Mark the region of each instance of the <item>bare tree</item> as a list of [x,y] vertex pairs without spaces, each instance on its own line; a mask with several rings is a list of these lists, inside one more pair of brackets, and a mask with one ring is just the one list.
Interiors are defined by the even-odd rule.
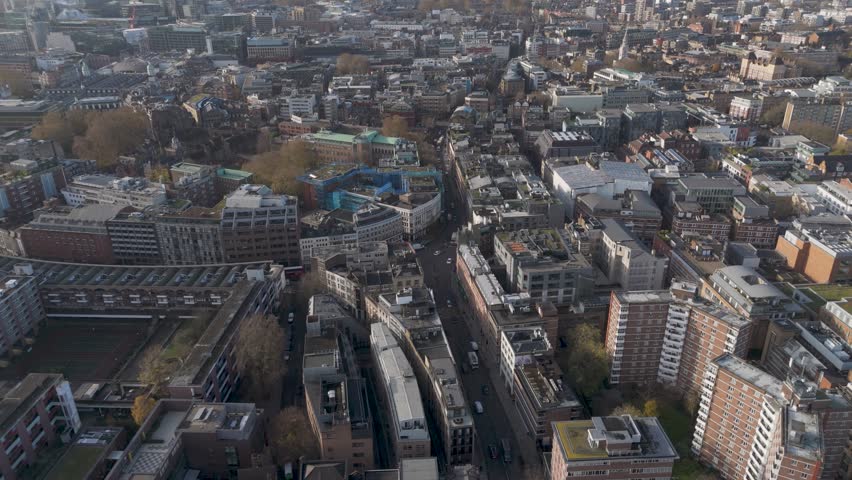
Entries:
[[243,320],[239,328],[235,346],[236,362],[241,372],[247,380],[250,390],[255,397],[264,399],[268,398],[279,381],[284,371],[284,365],[282,357],[284,340],[284,331],[273,316],[259,315],[253,315]]
[[288,462],[296,461],[303,456],[310,458],[318,457],[320,453],[318,443],[313,433],[305,411],[299,407],[291,406],[279,412],[273,420],[271,427],[271,442],[278,465]]
[[153,393],[157,394],[162,386],[165,382],[171,370],[169,364],[162,358],[162,348],[155,345],[148,348],[142,355],[140,362],[140,367],[137,379],[141,382],[153,387]]
[[144,142],[148,131],[148,118],[144,113],[138,112],[130,108],[120,108],[120,109],[89,114],[86,118],[88,124],[85,135],[76,137],[73,143],[73,152],[80,158],[95,159],[100,168],[107,169],[115,166],[119,156],[131,153]]
[[612,410],[611,415],[617,416],[624,415],[630,415],[636,417],[642,416],[642,411],[634,405],[630,404],[624,404]]
[[297,178],[317,165],[317,155],[310,145],[306,142],[299,140],[287,142],[279,150],[267,152],[256,156],[243,167],[254,174],[258,182],[265,184],[277,192],[293,195],[298,195],[301,191],[301,184]]
[[32,131],[32,138],[40,140],[52,140],[60,144],[66,152],[70,152],[74,141],[75,137],[85,135],[88,126],[86,118],[86,112],[79,110],[74,110],[66,112],[50,112],[43,117],[41,121]]
[[356,55],[345,53],[338,56],[336,64],[335,73],[339,75],[354,74],[365,74],[369,72],[370,68],[369,59],[363,55]]

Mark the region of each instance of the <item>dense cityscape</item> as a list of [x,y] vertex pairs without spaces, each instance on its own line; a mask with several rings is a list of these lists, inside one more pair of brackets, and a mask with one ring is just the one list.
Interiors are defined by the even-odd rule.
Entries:
[[852,480],[852,1],[834,0],[1,0],[0,5],[0,480]]

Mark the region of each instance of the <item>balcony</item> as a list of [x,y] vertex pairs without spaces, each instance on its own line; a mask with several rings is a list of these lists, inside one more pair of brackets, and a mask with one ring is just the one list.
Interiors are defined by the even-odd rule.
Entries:
[[11,443],[4,451],[7,456],[19,445],[22,443],[20,437],[17,437],[14,442]]
[[27,424],[26,429],[27,431],[31,431],[34,426],[40,421],[40,417],[41,416],[37,415]]
[[33,439],[32,444],[32,448],[37,448],[38,443],[46,434],[44,430],[43,430]]

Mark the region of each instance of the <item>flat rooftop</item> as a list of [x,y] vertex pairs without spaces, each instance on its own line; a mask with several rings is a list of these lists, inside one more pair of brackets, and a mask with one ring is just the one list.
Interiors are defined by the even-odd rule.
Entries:
[[220,288],[232,288],[239,281],[241,276],[247,269],[262,268],[272,262],[256,262],[252,263],[187,266],[140,266],[98,265],[45,261],[28,258],[0,256],[0,271],[12,271],[15,264],[29,264],[33,266],[34,275],[40,277],[41,284],[53,286],[70,287],[144,287]]
[[44,480],[63,480],[87,478],[86,474],[92,470],[120,432],[121,428],[105,428],[100,429],[87,430],[82,433],[48,473]]
[[[585,460],[603,460],[613,458],[625,458],[629,459],[644,458],[661,458],[675,460],[679,457],[665,432],[656,417],[632,417],[641,435],[639,450],[635,455],[619,456],[610,456],[604,446],[595,447],[589,443],[589,431],[597,428],[593,420],[584,420],[553,422],[553,427],[556,439],[560,443],[562,454],[567,462],[581,462]],[[609,427],[607,420],[619,417],[604,417],[603,419]],[[615,435],[619,432],[609,432]]]

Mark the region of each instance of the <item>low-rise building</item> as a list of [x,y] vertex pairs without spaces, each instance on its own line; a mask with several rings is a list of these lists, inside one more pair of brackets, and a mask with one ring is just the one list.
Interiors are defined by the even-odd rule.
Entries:
[[430,439],[424,409],[417,382],[412,368],[389,328],[383,323],[372,323],[370,336],[371,348],[385,400],[390,407],[392,426],[394,433],[392,437],[396,460],[411,458],[424,458],[430,455]]
[[36,219],[19,229],[21,245],[27,256],[41,259],[82,263],[109,264],[114,263],[113,251],[106,221],[112,220],[125,207],[113,205],[87,205],[79,208],[57,207],[36,212]]
[[553,428],[554,434],[550,478],[554,480],[579,479],[670,479],[674,462],[680,458],[656,417],[633,417],[629,415],[604,417],[594,417],[590,420],[554,422]]
[[150,182],[143,178],[124,177],[120,178],[108,175],[95,174],[77,176],[61,190],[63,196],[67,204],[73,206],[78,206],[86,204],[107,204],[133,207],[141,210],[150,206],[162,205],[167,202],[165,185]]
[[117,452],[116,461],[104,478],[108,480],[119,480],[129,478],[145,478],[153,480],[164,480],[185,469],[198,471],[201,475],[213,477],[226,477],[239,470],[251,471],[255,465],[251,458],[262,451],[264,435],[263,411],[250,403],[208,403],[191,400],[162,399],[158,402],[123,451]]

